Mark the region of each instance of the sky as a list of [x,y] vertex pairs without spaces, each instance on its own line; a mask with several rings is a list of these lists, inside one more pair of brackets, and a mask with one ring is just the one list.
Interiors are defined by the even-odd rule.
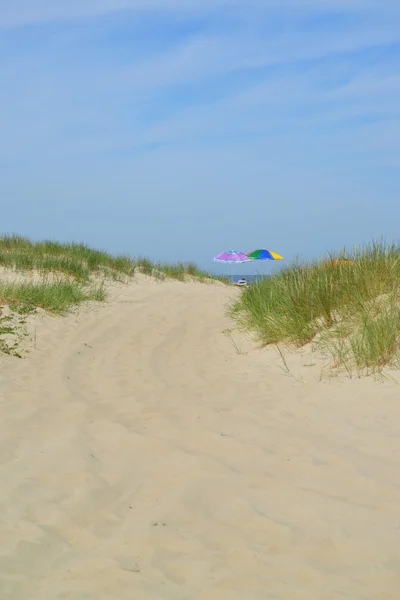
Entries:
[[[210,271],[217,268],[211,257],[230,248],[246,252],[263,246],[284,255],[286,264],[298,257],[308,259],[383,237],[400,241],[400,8],[399,0],[67,0],[0,0],[0,158],[1,230],[41,239],[76,240],[115,252],[169,261],[192,260]],[[241,268],[251,274],[254,265]]]

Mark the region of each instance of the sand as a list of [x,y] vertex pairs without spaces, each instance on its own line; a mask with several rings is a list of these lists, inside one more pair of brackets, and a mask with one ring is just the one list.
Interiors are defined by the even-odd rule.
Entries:
[[321,364],[306,353],[288,355],[289,375],[274,350],[260,350],[239,334],[224,331],[233,325],[225,315],[225,305],[236,291],[219,285],[151,281],[144,278],[128,287],[114,287],[112,302],[59,319],[42,316],[32,321],[36,341],[26,360],[4,358],[0,365],[0,599],[13,600],[398,600],[400,585],[400,391],[396,383],[340,378],[320,381]]

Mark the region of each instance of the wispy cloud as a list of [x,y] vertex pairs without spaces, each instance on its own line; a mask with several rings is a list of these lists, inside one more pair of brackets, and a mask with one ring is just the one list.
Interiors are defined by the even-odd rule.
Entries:
[[359,11],[365,13],[373,11],[382,14],[391,14],[399,12],[396,2],[389,1],[383,3],[378,0],[189,0],[70,0],[66,2],[62,0],[14,0],[10,2],[2,0],[0,15],[0,27],[15,27],[32,23],[38,23],[85,18],[125,11],[160,12],[164,13],[173,12],[182,14],[215,12],[220,11],[239,12],[258,11],[264,13],[289,10],[296,14],[311,10],[319,14],[331,10]]

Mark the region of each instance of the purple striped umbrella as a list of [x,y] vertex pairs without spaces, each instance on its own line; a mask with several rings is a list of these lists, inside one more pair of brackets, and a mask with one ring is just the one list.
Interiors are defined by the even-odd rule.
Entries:
[[247,262],[251,262],[251,260],[245,253],[233,250],[230,250],[216,255],[213,260],[216,262],[232,264],[232,270],[231,275],[233,281],[233,265]]

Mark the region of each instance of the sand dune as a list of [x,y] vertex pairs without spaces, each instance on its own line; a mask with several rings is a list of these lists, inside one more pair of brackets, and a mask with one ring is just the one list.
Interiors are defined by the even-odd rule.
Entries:
[[4,359],[0,366],[0,596],[2,600],[340,600],[398,600],[400,583],[400,391],[395,383],[378,383],[371,380],[319,380],[321,366],[300,353],[288,358],[291,376],[280,369],[280,359],[273,350],[259,351],[241,335],[223,332],[232,325],[224,315],[232,290],[219,285],[158,283],[144,279],[127,287],[115,287],[111,303],[61,319],[42,317],[35,320],[36,346],[25,360]]

